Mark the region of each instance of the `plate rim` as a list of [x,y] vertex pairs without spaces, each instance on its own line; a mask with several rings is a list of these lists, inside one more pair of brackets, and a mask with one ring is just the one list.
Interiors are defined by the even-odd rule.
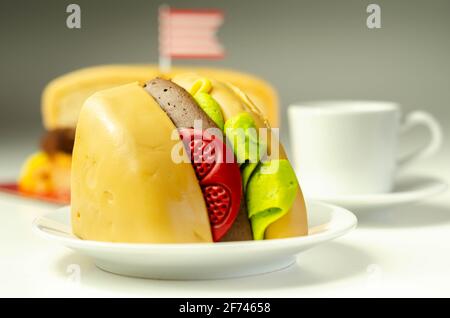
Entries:
[[347,223],[340,228],[329,230],[311,235],[267,240],[260,240],[229,242],[184,243],[133,243],[84,240],[77,238],[65,237],[49,233],[41,229],[39,224],[39,220],[51,214],[62,213],[70,209],[69,205],[54,210],[44,215],[39,216],[34,219],[32,223],[32,229],[35,234],[44,239],[60,243],[70,248],[109,249],[125,249],[129,252],[134,251],[138,252],[150,249],[155,250],[183,250],[202,249],[214,247],[214,249],[222,248],[227,249],[233,248],[270,247],[272,248],[281,246],[286,247],[298,245],[300,242],[305,243],[318,243],[334,239],[347,233],[356,228],[358,222],[356,215],[347,209],[337,205],[315,200],[307,200],[307,204],[314,204],[324,206],[331,209],[333,214],[339,213],[343,220],[347,220]]

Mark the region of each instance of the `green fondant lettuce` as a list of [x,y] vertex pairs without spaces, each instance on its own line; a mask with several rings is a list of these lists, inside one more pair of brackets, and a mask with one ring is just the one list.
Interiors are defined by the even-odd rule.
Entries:
[[254,121],[250,114],[243,112],[230,118],[225,122],[224,129],[225,134],[232,146],[238,161],[241,164],[248,162],[253,163],[258,163],[259,159],[260,146],[258,142],[258,138],[257,129]]
[[[273,160],[269,162],[261,163],[252,174],[246,188],[246,200],[249,218],[250,218],[255,241],[264,239],[264,234],[268,226],[286,214],[291,208],[294,202],[298,189],[298,184],[296,176],[288,160],[283,159],[279,160]],[[264,168],[269,168],[269,165],[278,165],[277,169],[266,169],[266,171],[271,171],[271,173],[264,173]]]
[[224,119],[222,114],[221,107],[217,102],[210,94],[202,92],[198,92],[193,96],[196,101],[198,104],[203,110],[216,124],[223,132],[224,126]]

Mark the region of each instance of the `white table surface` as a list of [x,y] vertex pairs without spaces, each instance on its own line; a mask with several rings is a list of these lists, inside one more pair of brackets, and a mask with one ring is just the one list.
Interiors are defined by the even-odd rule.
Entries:
[[[349,234],[332,242],[319,246],[299,255],[296,265],[285,270],[263,275],[237,279],[210,281],[164,281],[129,278],[104,272],[96,267],[90,259],[56,244],[43,240],[31,232],[31,222],[35,217],[46,213],[56,207],[0,195],[0,296],[12,296],[45,297],[49,296],[72,297],[76,296],[187,297],[307,297],[350,296],[450,296],[450,192],[443,194],[416,205],[389,211],[381,211],[361,216],[357,214],[359,221],[358,228]],[[33,149],[35,141],[29,138],[1,145],[0,180],[15,177],[25,155]],[[438,176],[450,181],[450,170],[445,156],[441,155],[414,167],[414,173]]]

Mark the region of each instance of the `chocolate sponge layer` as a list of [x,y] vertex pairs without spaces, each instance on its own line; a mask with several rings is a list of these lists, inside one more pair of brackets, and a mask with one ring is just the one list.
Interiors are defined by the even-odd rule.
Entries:
[[58,152],[63,152],[71,155],[73,149],[75,137],[75,129],[71,128],[59,128],[48,131],[44,135],[41,140],[41,149],[49,154],[54,154]]
[[250,221],[248,218],[248,214],[247,209],[245,203],[244,197],[242,197],[241,202],[241,206],[237,217],[229,231],[225,235],[221,240],[221,242],[242,241],[253,240],[253,236]]

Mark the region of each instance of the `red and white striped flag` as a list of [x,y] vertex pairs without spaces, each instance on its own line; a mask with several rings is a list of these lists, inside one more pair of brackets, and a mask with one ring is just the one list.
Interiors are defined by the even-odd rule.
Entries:
[[216,34],[224,19],[223,11],[214,9],[175,9],[164,6],[159,9],[159,51],[161,59],[168,61],[170,68],[170,60],[180,58],[197,58],[220,59],[224,57],[224,49],[218,40]]

